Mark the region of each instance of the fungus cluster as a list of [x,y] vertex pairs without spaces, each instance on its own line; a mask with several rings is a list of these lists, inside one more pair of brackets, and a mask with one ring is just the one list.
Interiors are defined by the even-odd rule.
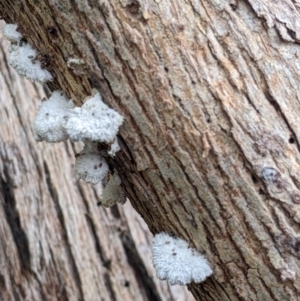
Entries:
[[[34,125],[35,138],[37,141],[58,142],[69,139],[73,141],[83,141],[85,144],[84,148],[80,153],[76,155],[75,170],[76,178],[81,179],[92,184],[96,184],[102,181],[106,176],[109,170],[108,166],[105,160],[101,155],[97,147],[97,142],[111,144],[111,148],[108,154],[113,157],[120,148],[116,137],[119,128],[123,121],[123,117],[103,103],[100,94],[98,93],[91,97],[89,97],[81,108],[75,107],[72,101],[67,99],[62,91],[54,91],[50,97],[42,102],[37,112]],[[105,187],[102,195],[107,195]],[[106,189],[111,190],[110,185]],[[120,185],[118,189],[122,189]]]
[[196,249],[190,248],[187,242],[179,238],[172,237],[166,233],[162,232],[163,233],[156,234],[153,239],[152,252],[152,259],[156,272],[157,277],[162,280],[167,280],[169,284],[173,285],[177,284],[184,285],[194,282],[198,283],[203,281],[208,277],[212,275],[212,270],[208,262]]
[[[119,128],[123,122],[123,117],[104,103],[99,93],[95,92],[91,97],[88,97],[82,107],[75,107],[74,103],[66,97],[62,91],[54,91],[48,99],[43,99],[38,109],[34,123],[34,135],[36,141],[44,141],[52,143],[60,142],[69,139],[73,141],[83,141],[85,145],[82,151],[76,155],[75,172],[77,179],[82,179],[88,183],[97,184],[105,179],[109,170],[108,164],[98,150],[97,143],[99,142],[108,144],[111,148],[108,153],[112,158],[120,148],[117,139],[117,135]],[[26,77],[32,81],[37,81],[43,83],[52,80],[52,76],[44,67],[40,59],[42,56],[22,37],[21,33],[17,31],[17,25],[11,24],[6,24],[4,31],[4,36],[11,41],[9,60],[11,66],[14,67],[19,74]],[[111,206],[115,202],[124,203],[126,199],[121,187],[121,181],[116,171],[103,192],[103,204],[107,207]]]
[[[109,155],[113,157],[120,149],[117,138],[117,134],[123,121],[123,117],[103,103],[101,96],[97,93],[87,99],[82,107],[75,107],[74,103],[66,97],[62,91],[54,91],[48,99],[43,100],[37,112],[34,124],[34,132],[36,141],[59,142],[69,139],[73,141],[83,141],[85,145],[82,151],[76,155],[75,170],[77,179],[82,179],[89,183],[96,184],[104,181],[107,176],[109,169],[107,162],[100,154],[97,143],[101,142],[110,145]],[[187,242],[179,238],[174,238],[165,233],[161,233],[154,236],[152,250],[152,259],[158,278],[166,280],[172,285],[176,284],[185,285],[192,282],[201,282],[211,275],[212,271],[206,259],[194,249],[190,248]],[[13,24],[7,24],[4,29],[4,35],[11,41],[9,61],[12,66],[22,75],[33,81],[44,82],[52,80],[52,75],[39,63],[37,51],[27,42],[17,30],[17,26]],[[121,179],[116,171],[110,178],[102,194],[102,206],[110,207],[117,202],[124,204],[126,198],[121,186]],[[78,63],[76,60],[68,63]]]

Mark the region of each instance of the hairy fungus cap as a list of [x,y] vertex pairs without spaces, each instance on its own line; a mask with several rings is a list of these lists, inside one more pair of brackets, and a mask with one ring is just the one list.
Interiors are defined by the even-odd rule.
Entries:
[[17,25],[15,24],[5,24],[3,31],[3,35],[9,40],[14,43],[18,43],[22,38],[22,34],[21,33],[17,31]]
[[102,102],[101,95],[98,93],[86,101],[82,107],[78,108],[78,107],[70,111],[66,119],[65,126],[71,140],[75,141],[84,140],[86,139],[91,141],[95,141],[108,143],[114,140],[118,132],[119,128],[123,121],[123,117],[115,111]]
[[40,141],[44,140],[48,142],[57,142],[64,141],[68,139],[68,135],[63,126],[64,118],[70,110],[74,108],[74,105],[72,101],[67,99],[62,91],[54,91],[48,100],[42,101],[37,112],[36,117],[34,123],[34,133],[36,141]]
[[20,43],[20,45],[15,44],[11,44],[9,51],[9,62],[12,67],[15,68],[18,73],[22,76],[24,76],[30,80],[39,82],[44,83],[52,80],[52,75],[45,69],[43,69],[39,61],[33,60],[37,56],[37,52],[29,43]]
[[105,178],[107,174],[109,169],[107,164],[104,158],[98,153],[92,150],[93,148],[87,143],[84,148],[76,157],[75,168],[76,178],[81,179],[89,183],[93,184],[97,184]]
[[212,275],[212,270],[208,262],[197,250],[190,248],[187,242],[179,238],[174,238],[163,232],[155,235],[153,239],[152,252],[152,259],[156,272],[157,277],[162,280],[167,280],[172,285],[178,284],[181,285],[185,285],[194,281],[197,283],[204,281],[208,276]]

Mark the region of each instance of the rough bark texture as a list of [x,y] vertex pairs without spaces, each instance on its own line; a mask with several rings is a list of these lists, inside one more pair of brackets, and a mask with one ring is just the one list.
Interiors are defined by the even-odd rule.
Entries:
[[44,94],[40,85],[32,84],[18,76],[8,65],[6,53],[8,42],[3,40],[0,33],[0,267],[0,301],[48,301],[52,300],[79,301],[103,301],[144,300],[155,301],[179,300],[184,301],[193,299],[189,292],[180,287],[169,287],[155,277],[150,257],[151,235],[144,223],[128,203],[124,206],[105,210],[98,206],[100,191],[99,185],[93,186],[75,180],[73,171],[74,155],[79,147],[68,143],[55,144],[38,143],[34,141],[32,133],[33,120],[40,101]]
[[[298,122],[300,107],[298,88],[300,84],[299,43],[299,4],[295,1],[234,1],[166,0],[162,1],[122,0],[66,0],[22,1],[0,0],[0,9],[6,22],[19,23],[21,32],[35,47],[49,58],[49,69],[56,78],[51,85],[52,89],[60,87],[80,105],[93,88],[99,89],[107,103],[125,117],[125,122],[120,131],[121,150],[110,164],[118,170],[128,197],[154,233],[163,230],[187,240],[208,258],[214,268],[214,275],[200,285],[193,284],[189,287],[197,300],[231,301],[240,300],[298,300],[300,292],[300,238],[299,233],[300,211],[300,180],[299,171],[300,129]],[[86,64],[68,67],[67,63],[70,58],[82,58]]]

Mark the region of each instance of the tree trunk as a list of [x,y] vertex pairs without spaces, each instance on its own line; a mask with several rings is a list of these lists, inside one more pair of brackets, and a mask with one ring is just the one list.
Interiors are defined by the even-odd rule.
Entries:
[[6,52],[9,43],[3,40],[0,33],[0,120],[1,124],[0,141],[0,301],[26,301],[71,300],[94,301],[98,300],[113,301],[133,300],[140,301],[192,300],[192,296],[182,288],[171,288],[157,279],[153,270],[150,255],[151,235],[144,223],[129,205],[105,210],[98,206],[100,193],[99,185],[93,186],[74,180],[73,171],[74,155],[80,146],[69,143],[50,145],[33,141],[32,126],[38,104],[44,93],[42,87],[20,78],[16,72],[8,66]]
[[[48,58],[50,71],[55,78],[50,89],[62,88],[79,106],[95,87],[103,96],[105,102],[124,116],[125,121],[120,130],[121,151],[108,163],[119,171],[125,191],[133,206],[142,216],[153,233],[163,231],[183,238],[207,257],[215,273],[203,283],[188,285],[196,300],[232,301],[237,300],[297,300],[300,293],[300,238],[299,233],[300,179],[299,172],[300,128],[297,123],[300,110],[298,89],[300,85],[299,48],[299,5],[288,0],[274,1],[206,1],[98,0],[48,0],[40,1],[26,0],[16,1],[0,0],[0,9],[6,22],[18,24],[21,32],[32,45]],[[72,66],[66,63],[72,58],[83,60],[84,64]],[[27,113],[20,109],[20,116]]]

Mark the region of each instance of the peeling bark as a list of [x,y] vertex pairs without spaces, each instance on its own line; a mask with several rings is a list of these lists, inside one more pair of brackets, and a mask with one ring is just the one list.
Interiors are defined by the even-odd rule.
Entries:
[[[299,6],[290,0],[273,1],[171,1],[81,0],[67,1],[51,0],[37,1],[23,0],[13,4],[9,1],[0,0],[0,11],[7,22],[19,23],[22,34],[42,53],[49,57],[50,69],[56,80],[49,86],[53,89],[60,87],[80,105],[93,88],[99,89],[106,103],[123,115],[126,120],[120,131],[121,151],[109,164],[117,169],[131,203],[144,219],[152,232],[165,231],[185,239],[207,257],[214,269],[214,275],[200,285],[190,284],[189,288],[197,300],[297,300],[300,293],[299,209],[300,189],[299,165],[300,133],[298,118],[300,111],[298,87],[300,79],[298,34]],[[85,62],[77,66],[68,64],[73,57]]]

